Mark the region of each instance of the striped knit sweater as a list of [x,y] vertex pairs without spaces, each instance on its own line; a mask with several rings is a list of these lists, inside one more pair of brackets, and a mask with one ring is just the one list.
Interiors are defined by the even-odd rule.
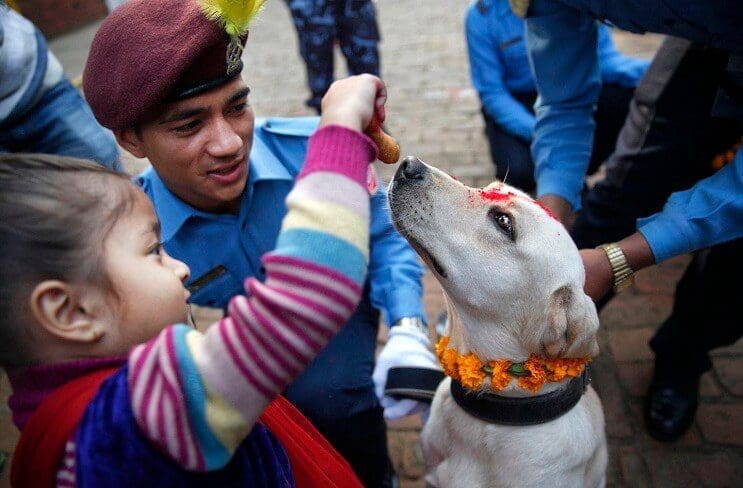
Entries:
[[[209,471],[223,467],[250,431],[263,410],[282,389],[303,370],[352,314],[360,297],[369,259],[369,198],[366,188],[367,168],[375,153],[375,146],[365,135],[339,126],[328,126],[317,131],[310,140],[305,164],[287,201],[288,212],[285,217],[275,250],[262,256],[267,275],[264,283],[252,278],[246,281],[246,295],[232,298],[226,316],[203,333],[183,325],[168,326],[154,339],[133,349],[128,359],[131,407],[138,425],[149,440],[188,471]],[[75,438],[68,442],[65,457],[57,477],[59,486],[75,486]]]

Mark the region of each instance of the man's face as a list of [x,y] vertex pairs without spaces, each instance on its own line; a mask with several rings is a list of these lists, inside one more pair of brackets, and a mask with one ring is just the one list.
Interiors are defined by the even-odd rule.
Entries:
[[229,83],[201,95],[167,105],[157,118],[142,125],[136,140],[141,157],[147,157],[170,190],[184,201],[198,209],[215,213],[237,212],[248,175],[248,156],[251,150],[254,124],[254,113],[248,103],[249,90],[243,80],[239,77]]

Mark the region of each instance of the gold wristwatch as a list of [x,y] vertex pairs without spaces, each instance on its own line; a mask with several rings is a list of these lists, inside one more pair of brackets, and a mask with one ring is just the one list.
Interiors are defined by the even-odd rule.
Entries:
[[634,272],[629,266],[625,256],[623,252],[617,243],[610,243],[597,246],[597,249],[602,249],[606,254],[610,263],[614,278],[614,283],[613,292],[620,293],[633,285],[634,281]]

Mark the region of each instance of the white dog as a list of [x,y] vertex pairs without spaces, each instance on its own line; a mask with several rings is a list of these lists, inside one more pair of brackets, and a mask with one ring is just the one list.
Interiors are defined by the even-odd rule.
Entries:
[[[590,487],[604,486],[607,452],[601,402],[583,374],[575,378],[554,376],[535,392],[521,387],[519,381],[537,380],[540,376],[523,370],[529,358],[589,358],[599,354],[596,336],[598,321],[595,305],[583,291],[585,273],[579,253],[565,228],[546,210],[525,193],[498,181],[483,189],[470,188],[413,157],[405,158],[389,187],[389,201],[395,225],[432,270],[444,290],[449,316],[444,347],[451,356],[475,358],[483,364],[510,364],[515,376],[498,373],[502,383],[498,389],[490,380],[496,376],[481,371],[455,382],[447,377],[437,388],[430,415],[421,435],[426,466],[426,483],[439,487],[541,486]],[[485,376],[481,384],[466,389],[460,385],[479,381],[478,374]]]

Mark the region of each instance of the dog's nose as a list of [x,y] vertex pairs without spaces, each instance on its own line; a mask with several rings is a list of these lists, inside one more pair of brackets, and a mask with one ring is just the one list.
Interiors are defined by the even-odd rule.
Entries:
[[406,156],[402,162],[401,167],[399,172],[407,179],[423,179],[425,169],[425,165],[418,158],[414,156]]

